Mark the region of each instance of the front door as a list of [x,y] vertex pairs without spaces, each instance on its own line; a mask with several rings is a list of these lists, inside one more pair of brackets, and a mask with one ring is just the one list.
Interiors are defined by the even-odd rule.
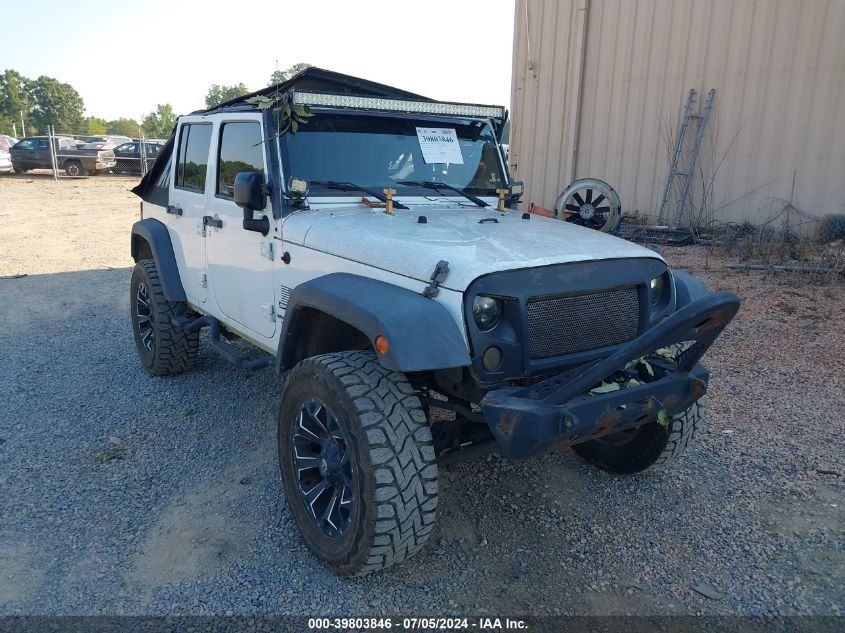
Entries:
[[14,166],[25,169],[47,168],[51,167],[49,144],[47,138],[31,138],[22,140],[14,147],[13,158],[13,162]]
[[[213,296],[221,313],[262,337],[271,338],[275,331],[274,297],[272,239],[259,233],[243,229],[243,210],[234,203],[234,181],[238,173],[248,171],[267,173],[263,130],[260,115],[244,114],[235,119],[227,118],[217,125],[214,132],[215,162],[213,172],[214,184],[208,196],[207,213],[212,218],[206,229],[206,250],[209,280]],[[261,212],[255,212],[256,220]]]

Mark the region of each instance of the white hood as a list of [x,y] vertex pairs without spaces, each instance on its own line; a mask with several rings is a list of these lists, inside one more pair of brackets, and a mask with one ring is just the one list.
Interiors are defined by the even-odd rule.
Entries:
[[[532,215],[529,220],[522,219],[522,212],[512,211],[502,214],[491,209],[441,204],[413,204],[411,210],[396,210],[391,217],[381,209],[369,209],[360,204],[337,206],[298,212],[286,218],[283,227],[283,240],[426,282],[440,259],[449,261],[449,274],[443,286],[461,292],[475,279],[488,273],[578,261],[641,257],[662,259],[657,253],[625,240],[559,220]],[[425,216],[427,223],[419,223],[420,216]]]

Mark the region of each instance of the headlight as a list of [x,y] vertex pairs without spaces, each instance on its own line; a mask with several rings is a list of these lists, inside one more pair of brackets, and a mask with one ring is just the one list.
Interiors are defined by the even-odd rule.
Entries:
[[495,298],[484,296],[478,296],[473,300],[472,310],[473,316],[476,324],[481,331],[486,331],[490,330],[498,324],[502,314],[502,301]]
[[650,301],[651,307],[657,306],[663,298],[665,292],[666,280],[665,274],[661,274],[650,281]]

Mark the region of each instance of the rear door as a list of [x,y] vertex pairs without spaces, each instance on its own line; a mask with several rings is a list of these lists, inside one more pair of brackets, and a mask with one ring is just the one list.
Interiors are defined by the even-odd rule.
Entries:
[[34,165],[39,168],[52,168],[52,162],[50,153],[49,140],[46,138],[40,138],[36,140],[36,146],[34,154]]
[[[206,248],[209,279],[214,299],[223,314],[262,337],[271,338],[275,330],[272,240],[261,233],[243,230],[243,211],[233,201],[235,175],[240,172],[253,171],[267,174],[261,114],[244,114],[222,118],[215,128],[213,147],[213,188],[208,198],[207,212],[214,222],[207,227]],[[267,215],[272,216],[268,204]]]
[[209,154],[212,136],[213,124],[205,117],[180,117],[177,133],[177,143],[171,163],[172,173],[166,219],[177,262],[182,264],[181,276],[184,289],[189,299],[197,303],[205,303],[207,296],[207,277],[203,218],[206,214],[207,192],[210,180]]

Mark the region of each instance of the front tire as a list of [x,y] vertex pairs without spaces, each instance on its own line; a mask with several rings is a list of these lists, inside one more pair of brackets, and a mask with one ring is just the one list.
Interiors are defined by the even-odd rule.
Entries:
[[181,373],[194,367],[198,358],[199,342],[199,332],[187,333],[172,320],[180,308],[180,304],[166,300],[154,260],[139,260],[135,266],[130,286],[131,319],[136,346],[140,360],[147,371],[153,376],[157,376]]
[[344,575],[366,575],[399,562],[418,551],[428,539],[434,527],[438,493],[437,470],[431,432],[417,396],[403,374],[382,368],[372,352],[356,351],[320,355],[303,360],[287,375],[278,418],[278,451],[286,499],[305,542],[314,555],[335,572]]
[[670,418],[667,429],[655,420],[635,429],[599,438],[573,446],[573,450],[582,458],[593,465],[607,471],[622,474],[630,474],[669,464],[679,459],[694,435],[701,418],[699,403],[694,403],[690,408]]

